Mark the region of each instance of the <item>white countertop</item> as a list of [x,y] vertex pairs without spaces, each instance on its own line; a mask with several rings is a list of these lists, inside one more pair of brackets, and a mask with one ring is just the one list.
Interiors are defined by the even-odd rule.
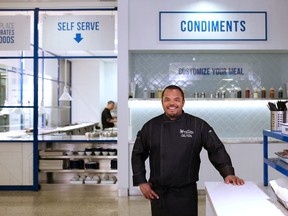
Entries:
[[285,211],[281,210],[270,200],[268,195],[261,190],[257,185],[252,182],[245,182],[245,184],[241,186],[236,186],[222,182],[205,182],[206,194],[206,205],[210,205],[211,212],[206,210],[206,216],[210,215],[225,216],[255,216],[259,215],[264,216],[279,216],[288,215],[288,210],[285,214]]

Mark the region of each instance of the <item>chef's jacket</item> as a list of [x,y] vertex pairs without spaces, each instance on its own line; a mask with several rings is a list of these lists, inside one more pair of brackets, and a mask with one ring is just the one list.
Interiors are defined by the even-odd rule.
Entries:
[[132,154],[133,186],[147,182],[146,175],[145,161],[149,156],[150,174],[149,182],[153,185],[173,187],[182,187],[199,181],[200,153],[203,146],[207,150],[209,159],[214,166],[219,172],[223,178],[229,175],[234,175],[234,169],[232,166],[231,160],[224,146],[210,125],[202,119],[184,112],[175,120],[170,120],[164,113],[148,121],[138,133],[133,149]]

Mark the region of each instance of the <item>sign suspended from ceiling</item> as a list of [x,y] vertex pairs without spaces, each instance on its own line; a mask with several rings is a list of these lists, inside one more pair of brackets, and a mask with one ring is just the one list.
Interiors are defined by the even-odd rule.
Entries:
[[0,16],[0,50],[30,50],[30,16],[25,16],[20,15],[16,16]]
[[50,50],[72,50],[76,51],[85,50],[114,50],[115,48],[114,42],[115,38],[115,15],[96,15],[78,16],[72,15],[74,16],[46,16],[43,21],[43,49],[47,51]]
[[216,41],[267,41],[267,12],[193,12],[180,12],[168,11],[159,13],[159,41]]

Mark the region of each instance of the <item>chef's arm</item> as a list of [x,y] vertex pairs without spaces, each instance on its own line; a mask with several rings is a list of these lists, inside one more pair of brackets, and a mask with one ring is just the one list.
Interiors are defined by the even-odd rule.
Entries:
[[117,122],[117,117],[112,117],[114,118],[109,118],[105,120],[109,123],[113,123]]
[[235,175],[235,173],[234,169],[232,165],[231,159],[225,148],[224,144],[222,142],[218,137],[214,131],[211,127],[206,130],[204,134],[206,134],[207,135],[203,136],[205,149],[208,151],[208,156],[210,161],[213,165],[218,171],[223,178],[223,179],[227,177],[229,175]]
[[236,176],[235,175],[235,171],[232,165],[232,162],[230,157],[226,150],[224,145],[218,137],[212,128],[211,129],[207,131],[206,138],[207,138],[206,143],[207,143],[206,148],[208,152],[209,159],[214,166],[219,172],[220,174],[223,178],[225,183],[229,184],[238,185],[242,185],[244,184],[244,180]]

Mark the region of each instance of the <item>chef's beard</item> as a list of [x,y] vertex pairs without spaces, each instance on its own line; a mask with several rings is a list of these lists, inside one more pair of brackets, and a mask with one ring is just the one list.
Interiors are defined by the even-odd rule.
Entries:
[[181,113],[174,113],[170,114],[166,112],[167,113],[165,113],[168,118],[173,119],[174,119],[181,115]]
[[183,111],[179,106],[175,105],[167,105],[169,106],[164,107],[166,106],[163,106],[163,109],[166,116],[172,120],[174,120],[179,116],[181,115]]

